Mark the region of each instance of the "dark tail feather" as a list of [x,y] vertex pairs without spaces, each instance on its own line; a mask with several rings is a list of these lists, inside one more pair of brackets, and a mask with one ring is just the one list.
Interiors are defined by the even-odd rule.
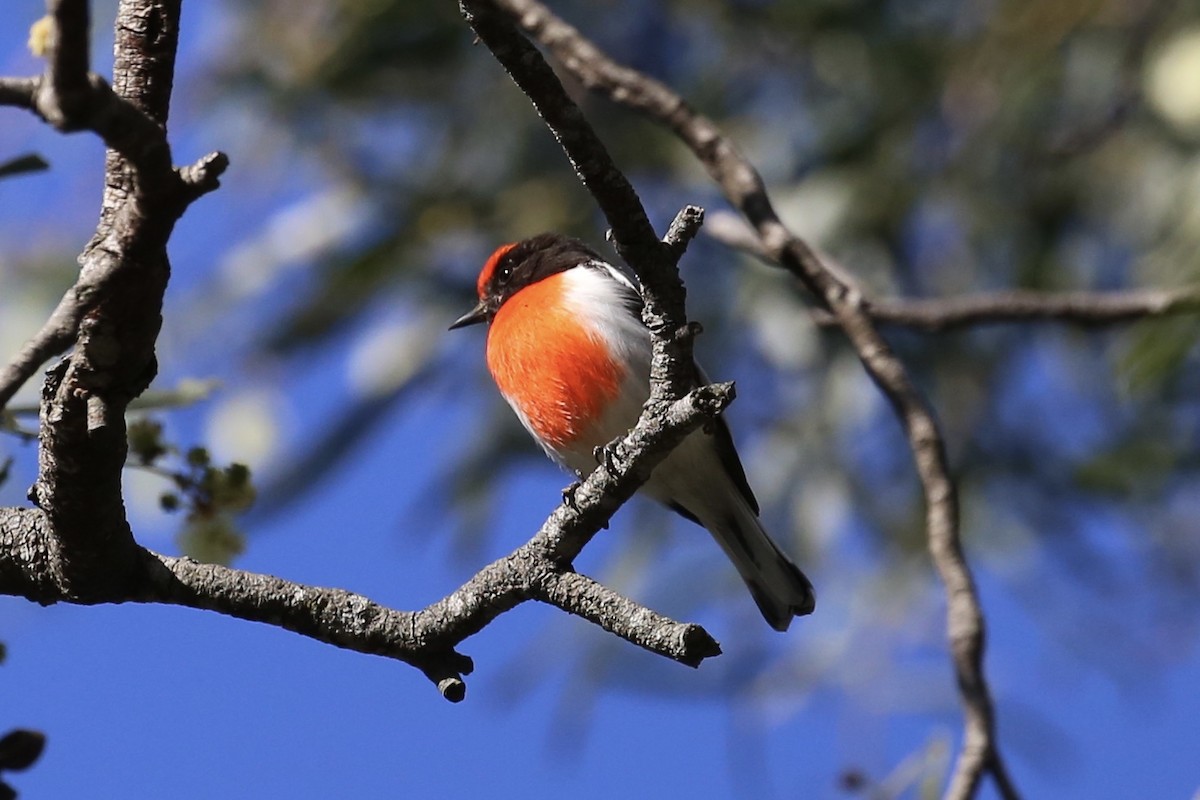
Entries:
[[726,518],[723,525],[709,528],[742,577],[762,614],[771,627],[781,632],[787,630],[793,617],[811,614],[815,607],[815,593],[810,582],[797,566],[779,549],[762,527],[757,517],[749,507],[742,505],[736,513]]

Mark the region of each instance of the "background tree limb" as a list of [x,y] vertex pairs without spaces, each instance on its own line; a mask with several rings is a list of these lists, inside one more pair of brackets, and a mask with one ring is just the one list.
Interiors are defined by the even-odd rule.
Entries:
[[[1103,291],[1040,291],[1019,289],[936,298],[870,298],[864,300],[864,310],[877,323],[936,333],[984,325],[1038,321],[1053,321],[1084,326],[1102,326],[1136,321],[1148,318],[1194,313],[1200,309],[1200,287],[1190,285],[1164,289],[1138,289]],[[744,251],[772,265],[779,265],[763,246],[757,233],[740,218],[729,212],[718,212],[708,216],[705,234],[730,247]],[[823,309],[813,309],[814,322],[825,327],[836,327],[840,324],[834,315]],[[820,254],[827,269],[832,269],[843,283],[854,282],[849,274],[825,254]]]

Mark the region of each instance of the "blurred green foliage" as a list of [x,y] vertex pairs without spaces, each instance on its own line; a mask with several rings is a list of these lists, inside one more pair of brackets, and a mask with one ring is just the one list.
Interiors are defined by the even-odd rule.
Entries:
[[235,519],[252,506],[257,495],[248,466],[237,462],[224,466],[213,465],[210,453],[203,447],[192,447],[182,453],[165,439],[162,423],[150,418],[138,418],[129,423],[128,434],[131,465],[155,474],[171,484],[172,488],[160,493],[159,506],[166,512],[185,511],[184,525],[177,537],[177,543],[184,554],[201,561],[229,565],[245,548],[245,538]]

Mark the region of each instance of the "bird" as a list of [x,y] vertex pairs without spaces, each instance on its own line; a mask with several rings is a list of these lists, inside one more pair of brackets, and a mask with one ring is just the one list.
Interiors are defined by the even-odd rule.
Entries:
[[[641,318],[642,297],[632,278],[577,239],[555,233],[544,233],[498,247],[486,260],[476,282],[478,305],[452,323],[450,330],[487,322],[486,364],[500,392],[528,432],[553,460],[582,479],[597,466],[597,450],[635,427],[650,392],[651,337]],[[766,621],[777,631],[786,631],[793,617],[812,613],[816,599],[811,582],[771,539],[758,520],[759,508],[723,417],[691,433],[654,470],[640,491],[708,530],[736,568]],[[709,382],[697,365],[691,380],[695,387]]]

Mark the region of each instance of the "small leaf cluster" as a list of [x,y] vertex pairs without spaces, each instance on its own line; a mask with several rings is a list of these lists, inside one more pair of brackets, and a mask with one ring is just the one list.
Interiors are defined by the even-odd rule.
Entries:
[[167,512],[185,511],[185,524],[178,536],[179,547],[189,556],[207,562],[227,564],[244,550],[244,536],[235,523],[235,517],[249,508],[257,497],[250,469],[244,464],[215,465],[207,448],[196,446],[183,452],[165,440],[161,423],[151,419],[139,419],[128,425],[129,448],[134,465],[143,467],[171,481],[175,487],[160,494],[160,505]]

